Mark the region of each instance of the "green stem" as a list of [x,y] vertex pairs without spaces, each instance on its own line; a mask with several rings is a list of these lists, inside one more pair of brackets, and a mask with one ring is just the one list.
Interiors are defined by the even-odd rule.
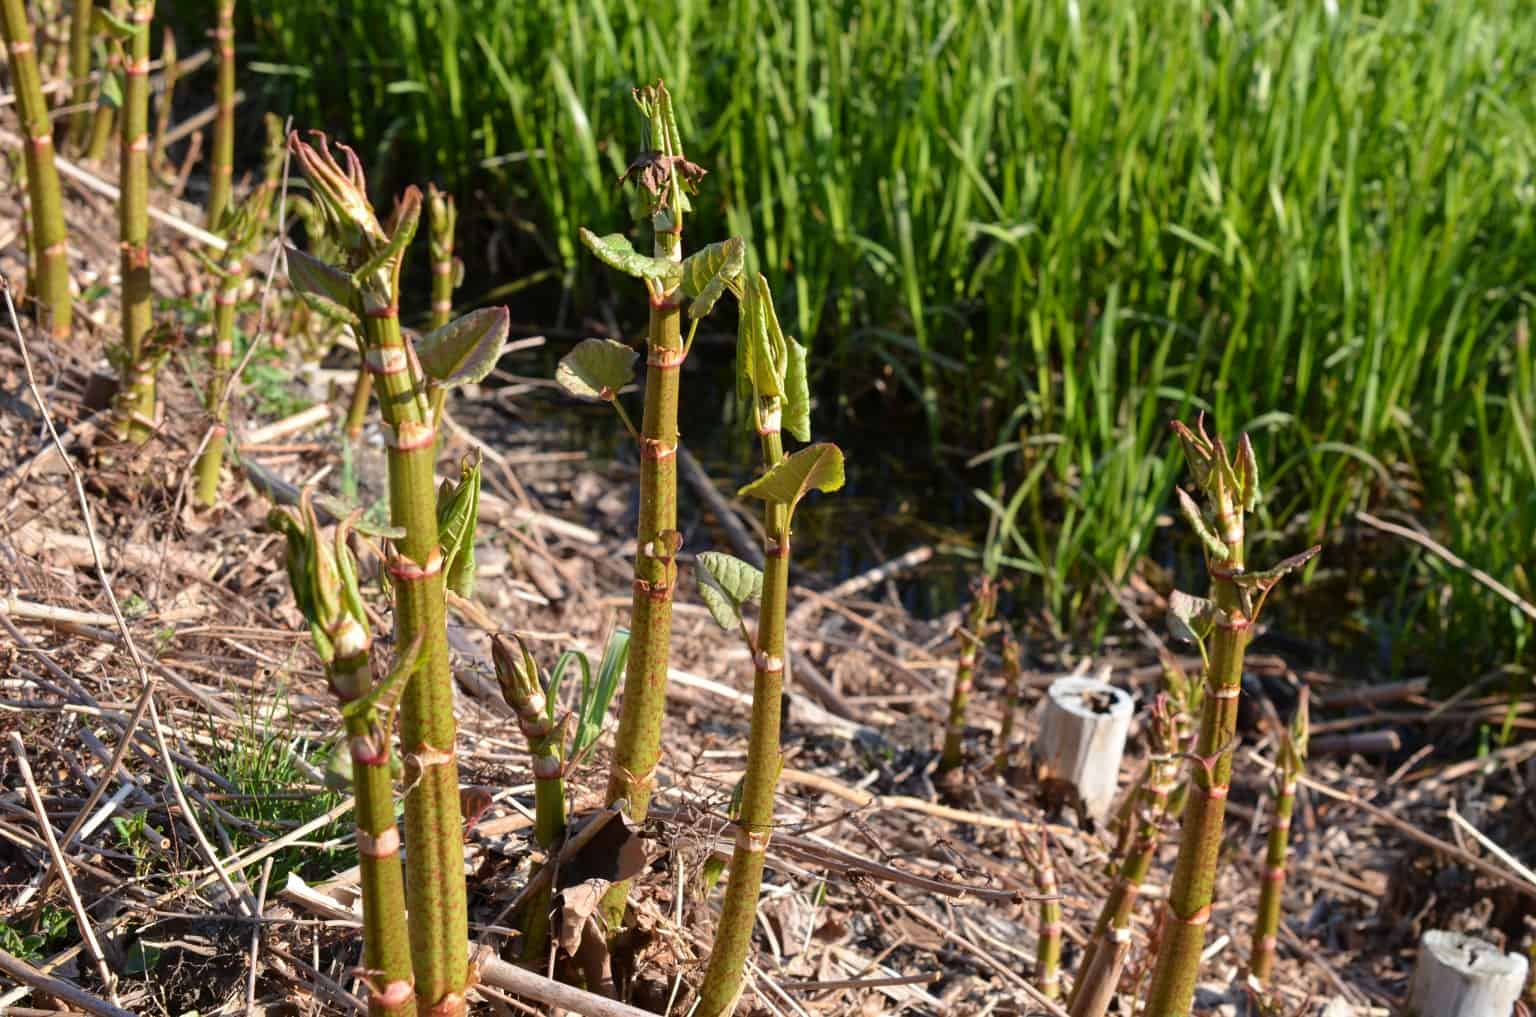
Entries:
[[230,199],[233,159],[236,62],[234,43],[234,26],[235,0],[220,0],[217,13],[217,25],[212,34],[216,45],[217,57],[216,110],[209,170],[210,180],[207,222],[210,228],[216,228]]
[[1002,656],[1004,679],[1003,715],[999,732],[997,749],[994,759],[994,768],[1001,774],[1005,774],[1010,763],[1010,747],[1014,730],[1021,681],[1020,646],[1010,634],[1005,634],[1002,647]]
[[[177,53],[174,33],[168,28],[163,31],[161,56],[163,89],[158,99],[154,146],[149,163],[152,170],[159,175],[162,181],[175,181],[175,166],[166,167],[166,135],[169,129],[176,85],[178,80]],[[216,227],[218,222],[212,221],[209,226]]]
[[32,229],[30,239],[34,254],[33,277],[40,302],[50,320],[52,337],[66,339],[71,329],[71,305],[67,251],[67,234],[63,216],[60,187],[55,165],[52,128],[42,90],[31,27],[22,0],[0,0],[0,26],[8,51],[12,88],[16,96],[20,123],[25,136],[24,150]]
[[79,152],[86,141],[90,121],[86,114],[91,98],[91,84],[89,80],[91,65],[93,0],[75,0],[72,14],[69,44],[70,50],[69,68],[72,85],[70,104],[77,109],[70,117],[67,135],[67,141],[72,152]]
[[749,746],[733,852],[719,921],[695,1017],[725,1017],[733,1012],[744,987],[744,964],[750,948],[767,849],[773,826],[774,799],[782,762],[780,747],[781,703],[785,665],[785,627],[790,551],[785,508],[771,504],[766,514],[768,528],[763,589],[754,657],[755,667]]
[[[640,442],[640,498],[632,605],[632,634],[606,800],[608,806],[624,800],[630,820],[638,824],[646,818],[659,758],[667,689],[673,598],[676,571],[674,542],[677,522],[677,466],[679,383],[682,349],[679,306],[674,292],[651,302],[647,340],[647,374]],[[630,881],[615,882],[602,901],[602,912],[610,931],[622,926]],[[681,261],[681,215],[674,228],[655,230],[654,256]]]
[[1102,1014],[1114,989],[1129,941],[1130,922],[1141,887],[1153,863],[1160,841],[1175,769],[1170,757],[1152,759],[1130,802],[1133,813],[1126,817],[1126,849],[1118,867],[1115,882],[1099,913],[1094,929],[1079,965],[1080,974],[1074,983],[1069,1002],[1072,1017],[1089,1017]]
[[984,630],[990,619],[996,596],[991,578],[983,575],[975,588],[967,625],[957,633],[960,649],[946,724],[945,736],[938,771],[942,775],[958,768],[963,764],[963,742],[967,713],[972,689],[976,652],[981,643]]
[[198,463],[198,501],[205,507],[210,507],[216,502],[226,443],[227,403],[225,397],[233,365],[233,351],[236,302],[244,277],[243,259],[236,258],[225,262],[215,298],[214,328],[215,338],[212,354],[212,371],[207,389],[205,408],[216,418],[210,439]]
[[156,367],[145,346],[152,322],[150,267],[148,237],[148,113],[149,27],[154,15],[154,0],[133,0],[128,17],[137,30],[129,42],[124,68],[123,108],[120,123],[120,221],[122,300],[122,356],[126,377],[122,380],[126,393],[119,410],[118,437],[137,443],[146,440],[153,431],[156,405]]
[[[534,842],[545,852],[545,865],[552,865],[567,828],[567,801],[564,774],[564,731],[552,720],[548,702],[533,659],[519,639],[518,653],[499,637],[493,639],[493,657],[503,697],[518,717],[519,729],[527,741],[532,759],[535,794]],[[553,879],[544,881],[522,914],[520,957],[523,963],[541,971],[548,960]]]
[[[90,161],[99,161],[106,157],[113,134],[116,116],[115,108],[99,95],[97,105],[92,117],[89,140],[84,157]],[[122,61],[120,49],[116,44],[109,44],[107,62],[98,91],[105,89],[107,80],[120,74]],[[125,0],[111,0],[110,11],[120,19],[127,11]]]
[[1250,973],[1261,985],[1267,982],[1272,972],[1276,956],[1276,946],[1282,895],[1285,880],[1290,826],[1295,799],[1296,774],[1281,772],[1275,800],[1275,814],[1268,836],[1267,849],[1253,939]]
[[418,368],[403,342],[395,304],[385,307],[368,302],[363,313],[366,363],[376,377],[383,417],[390,431],[388,466],[392,524],[407,531],[395,544],[397,555],[390,566],[395,592],[397,645],[409,645],[422,634],[422,666],[407,683],[400,702],[400,738],[409,786],[405,798],[407,878],[413,963],[419,1009],[445,1017],[464,1013],[467,972],[467,920],[463,851],[463,830],[455,749],[456,725],[447,645],[444,582],[435,503],[434,434]]
[[1039,862],[1034,866],[1037,890],[1042,898],[1039,905],[1039,921],[1036,974],[1037,987],[1044,996],[1054,1001],[1060,994],[1060,962],[1062,951],[1062,908],[1053,864],[1050,859],[1048,842],[1042,829]]
[[[364,946],[363,963],[371,990],[368,997],[369,1017],[414,1017],[417,1011],[412,990],[412,966],[391,772],[388,729],[368,716],[358,715],[345,717],[354,789],[354,807],[363,907]],[[358,681],[345,675],[369,666],[366,652],[351,662],[338,660],[334,667],[333,688],[350,688]]]
[[1185,1017],[1190,1012],[1212,902],[1231,773],[1244,653],[1251,636],[1251,623],[1244,615],[1238,589],[1230,576],[1244,567],[1241,539],[1229,546],[1228,560],[1210,563],[1213,598],[1219,616],[1211,638],[1212,652],[1195,753],[1197,761],[1189,779],[1189,798],[1183,819],[1180,846],[1171,883],[1163,934],[1152,979],[1147,1017]]

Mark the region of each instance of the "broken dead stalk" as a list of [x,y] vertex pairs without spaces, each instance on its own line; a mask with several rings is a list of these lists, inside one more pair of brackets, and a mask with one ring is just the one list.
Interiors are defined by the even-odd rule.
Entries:
[[403,257],[420,219],[421,191],[408,187],[386,224],[378,220],[368,200],[363,170],[354,152],[340,145],[346,165],[338,163],[321,134],[311,146],[292,134],[289,147],[305,173],[345,263],[335,267],[290,248],[287,258],[291,284],[353,326],[378,391],[387,435],[391,521],[396,531],[386,567],[394,582],[397,644],[422,641],[419,668],[406,682],[400,701],[400,736],[409,789],[405,797],[407,879],[412,953],[418,1008],[439,1017],[454,1017],[465,1012],[467,923],[462,822],[456,760],[453,679],[449,669],[444,577],[451,570],[443,546],[434,470],[435,433],[427,397],[427,378],[446,384],[477,382],[490,373],[505,341],[509,316],[505,307],[478,310],[409,344],[404,340],[398,321],[399,276]]
[[1244,434],[1232,456],[1220,438],[1210,438],[1200,419],[1198,431],[1173,423],[1198,489],[1206,496],[1209,508],[1204,515],[1192,496],[1180,488],[1177,492],[1184,517],[1202,543],[1211,584],[1210,600],[1175,591],[1170,601],[1169,619],[1175,635],[1197,644],[1206,662],[1207,688],[1194,752],[1190,791],[1150,990],[1148,1017],[1187,1017],[1192,1003],[1214,892],[1233,757],[1244,654],[1267,595],[1283,575],[1304,565],[1321,549],[1314,547],[1263,572],[1246,570],[1244,516],[1256,507],[1259,496],[1258,469],[1250,440]]
[[67,234],[63,214],[60,184],[54,161],[53,131],[42,89],[31,25],[28,21],[24,0],[0,0],[0,24],[8,52],[11,83],[17,97],[19,119],[25,137],[24,152],[30,209],[33,288],[49,322],[51,335],[58,340],[70,334],[72,313],[67,255]]
[[1288,730],[1280,733],[1279,765],[1275,772],[1274,813],[1268,836],[1265,862],[1262,874],[1260,899],[1254,929],[1249,976],[1262,988],[1268,981],[1275,963],[1277,937],[1286,872],[1290,827],[1298,783],[1305,769],[1309,731],[1308,691],[1303,687],[1296,713]]

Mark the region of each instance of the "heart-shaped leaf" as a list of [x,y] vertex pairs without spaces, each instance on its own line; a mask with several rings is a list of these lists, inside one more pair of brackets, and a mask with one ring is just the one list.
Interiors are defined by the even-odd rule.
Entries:
[[734,237],[727,240],[709,245],[686,258],[682,264],[682,290],[691,300],[688,310],[690,318],[701,318],[708,315],[728,285],[740,278],[744,268],[745,243],[740,237]]
[[624,343],[606,339],[589,338],[579,343],[560,361],[554,379],[569,394],[577,398],[591,400],[610,400],[632,380],[634,363],[638,354]]
[[735,630],[740,623],[742,606],[761,600],[763,581],[763,572],[750,564],[730,555],[718,552],[704,552],[698,555],[700,594],[715,621],[725,630]]
[[1215,619],[1215,608],[1210,600],[1176,590],[1170,595],[1167,613],[1167,624],[1172,637],[1182,642],[1201,643],[1214,625]]
[[633,277],[660,284],[668,288],[676,285],[682,277],[682,268],[679,263],[644,255],[636,251],[628,238],[621,234],[599,236],[584,228],[579,232],[583,243],[603,262],[613,268]]
[[356,287],[347,275],[318,259],[295,248],[287,247],[286,254],[289,282],[312,307],[329,317],[354,326],[360,322],[355,308],[358,298]]
[[792,512],[799,500],[812,489],[829,492],[842,488],[844,481],[844,455],[836,445],[829,443],[819,443],[807,447],[787,457],[760,478],[742,488],[738,494],[759,498],[772,504],[787,506]]
[[492,307],[473,311],[427,334],[416,343],[416,351],[424,371],[443,385],[454,385],[479,382],[489,374],[498,360],[506,340],[509,328],[509,310],[505,307]]

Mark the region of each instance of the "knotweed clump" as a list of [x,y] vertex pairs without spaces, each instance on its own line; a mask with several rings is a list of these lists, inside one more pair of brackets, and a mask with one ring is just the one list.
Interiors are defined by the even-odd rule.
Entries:
[[308,179],[330,236],[343,257],[332,266],[290,248],[287,253],[290,282],[353,327],[378,392],[387,435],[391,522],[399,534],[391,539],[387,566],[394,585],[397,641],[404,646],[421,639],[419,665],[400,695],[400,739],[411,792],[406,798],[407,884],[416,997],[419,1007],[446,1016],[465,1012],[467,922],[463,868],[463,832],[454,742],[453,684],[448,662],[444,557],[434,468],[436,432],[430,405],[429,380],[444,385],[480,381],[494,366],[505,340],[509,316],[505,307],[475,311],[408,344],[398,321],[399,277],[404,255],[419,222],[423,196],[414,186],[403,194],[390,217],[381,223],[369,202],[362,165],[351,150],[339,145],[345,164],[337,161],[323,135],[308,145],[295,132],[289,148]]
[[1207,686],[1195,746],[1189,796],[1149,997],[1148,1017],[1184,1017],[1189,1013],[1211,908],[1232,767],[1244,655],[1256,621],[1270,592],[1284,575],[1301,567],[1321,550],[1316,546],[1265,571],[1247,569],[1245,518],[1259,503],[1258,467],[1249,437],[1243,435],[1232,455],[1220,438],[1207,436],[1202,417],[1196,431],[1176,422],[1173,426],[1198,489],[1208,501],[1205,513],[1187,491],[1177,489],[1182,513],[1203,546],[1212,593],[1209,599],[1176,592],[1170,603],[1170,623],[1176,634],[1197,645],[1205,662]]

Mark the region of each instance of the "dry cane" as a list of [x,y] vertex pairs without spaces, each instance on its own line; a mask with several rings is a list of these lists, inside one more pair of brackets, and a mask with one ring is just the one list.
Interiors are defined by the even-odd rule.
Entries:
[[1304,564],[1320,549],[1315,547],[1262,573],[1246,570],[1244,516],[1258,504],[1258,471],[1250,440],[1244,434],[1233,457],[1219,438],[1207,437],[1201,420],[1198,433],[1175,422],[1186,459],[1212,510],[1208,519],[1188,493],[1178,490],[1182,513],[1204,546],[1212,595],[1209,601],[1178,593],[1169,613],[1204,650],[1208,642],[1207,682],[1179,848],[1149,994],[1148,1017],[1186,1017],[1190,1012],[1214,893],[1231,774],[1244,654],[1265,597],[1282,575]]
[[148,114],[149,28],[154,12],[154,0],[132,0],[128,20],[133,30],[125,46],[123,105],[120,120],[120,224],[122,296],[122,353],[123,375],[117,429],[119,438],[135,442],[145,441],[155,429],[157,360],[146,347],[152,321],[148,223]]
[[0,24],[8,51],[11,82],[17,101],[20,125],[26,137],[24,148],[32,228],[29,237],[33,258],[33,286],[49,321],[51,334],[56,340],[68,337],[71,327],[71,304],[67,255],[67,234],[63,216],[60,186],[54,160],[52,128],[42,90],[31,27],[27,19],[24,0],[0,0]]
[[1268,836],[1266,857],[1262,877],[1260,898],[1254,931],[1250,968],[1251,977],[1261,988],[1267,983],[1274,966],[1289,843],[1289,833],[1297,786],[1305,766],[1309,733],[1307,691],[1304,687],[1291,727],[1281,735],[1280,762],[1275,778],[1274,815]]
[[941,775],[959,768],[963,761],[963,739],[968,708],[973,682],[977,649],[981,644],[996,603],[997,590],[994,581],[988,576],[982,576],[972,586],[973,599],[966,626],[957,632],[960,650],[947,719],[945,736],[938,769]]

